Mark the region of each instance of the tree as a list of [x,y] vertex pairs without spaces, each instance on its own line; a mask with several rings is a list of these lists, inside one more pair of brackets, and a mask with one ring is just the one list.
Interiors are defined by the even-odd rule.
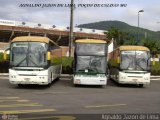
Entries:
[[133,36],[128,32],[123,32],[118,29],[119,28],[112,27],[111,28],[108,32],[108,34],[107,32],[108,39],[112,40],[110,39],[114,38],[116,45],[116,47],[123,45],[137,45],[137,42],[135,41],[135,37]]
[[142,39],[142,45],[148,47],[150,49],[152,56],[155,56],[156,54],[160,54],[160,41],[148,39]]
[[115,40],[116,46],[121,46],[119,45],[123,44],[123,41],[121,41],[120,37],[122,33],[120,30],[114,27],[110,27],[112,28],[109,30],[107,34],[109,40],[110,39],[111,40],[113,38]]

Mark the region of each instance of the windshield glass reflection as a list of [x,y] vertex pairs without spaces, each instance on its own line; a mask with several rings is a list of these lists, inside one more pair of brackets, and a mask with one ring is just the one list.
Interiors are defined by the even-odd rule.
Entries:
[[125,70],[149,70],[150,68],[150,64],[149,60],[150,56],[149,52],[145,51],[122,51],[121,54],[121,60],[120,69]]
[[97,73],[105,73],[106,71],[106,63],[105,65],[106,61],[106,57],[100,56],[78,56],[77,59],[76,69],[77,73],[79,71],[85,72],[85,71]]
[[47,51],[47,47],[48,48],[46,43],[34,42],[16,42],[11,44],[11,57],[10,62],[11,66],[18,67],[29,67],[27,66],[34,67],[42,67],[47,65],[46,55]]

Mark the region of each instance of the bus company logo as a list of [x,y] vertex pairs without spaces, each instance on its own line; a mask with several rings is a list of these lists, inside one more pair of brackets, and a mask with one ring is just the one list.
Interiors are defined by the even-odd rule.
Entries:
[[2,120],[7,120],[8,119],[8,115],[4,114],[2,116]]

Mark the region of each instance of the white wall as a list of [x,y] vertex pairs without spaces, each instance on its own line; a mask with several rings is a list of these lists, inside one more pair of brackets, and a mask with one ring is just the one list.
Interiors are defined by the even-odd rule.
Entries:
[[111,40],[109,45],[108,46],[108,53],[111,53],[113,51],[114,47],[114,45],[113,40]]

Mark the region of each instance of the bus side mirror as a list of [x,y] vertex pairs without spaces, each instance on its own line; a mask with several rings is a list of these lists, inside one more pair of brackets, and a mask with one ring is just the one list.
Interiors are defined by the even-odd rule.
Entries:
[[51,52],[47,52],[47,60],[50,61],[51,59]]
[[153,58],[152,65],[155,66],[155,58]]
[[3,56],[4,61],[9,60],[9,55],[10,57],[9,53],[10,55],[10,50],[8,49],[4,51]]
[[4,61],[8,60],[7,59],[7,53],[8,52],[4,51],[3,56]]

